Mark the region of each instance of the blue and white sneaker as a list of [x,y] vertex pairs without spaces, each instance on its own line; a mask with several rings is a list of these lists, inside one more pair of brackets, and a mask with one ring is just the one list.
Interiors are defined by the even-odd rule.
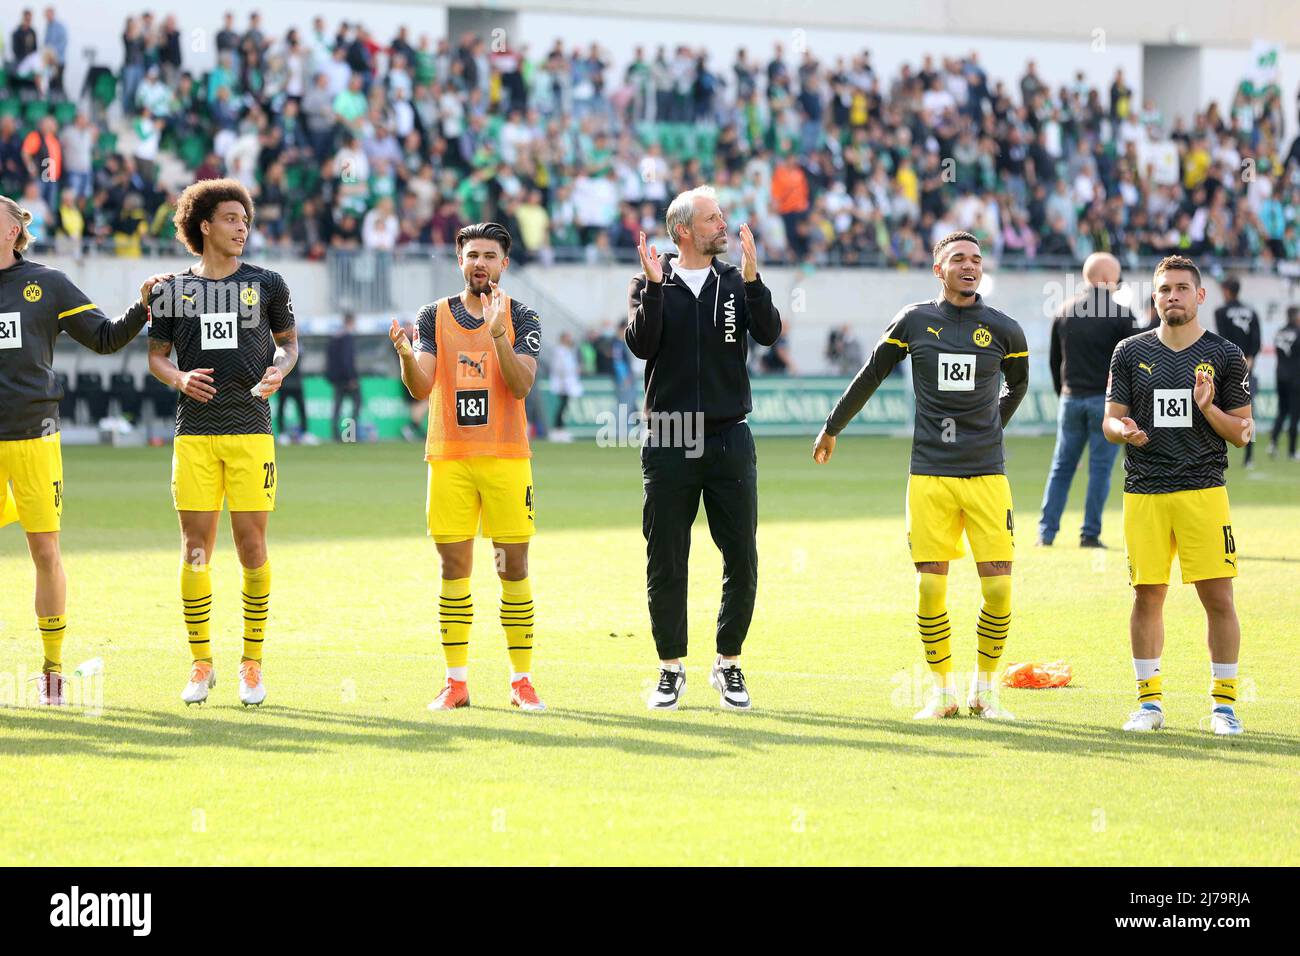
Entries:
[[1121,730],[1133,732],[1152,732],[1161,729],[1164,724],[1164,717],[1163,710],[1158,706],[1151,704],[1143,704],[1138,710],[1133,712],[1123,726]]
[[1239,735],[1244,732],[1242,724],[1232,707],[1217,707],[1210,713],[1210,727],[1213,733],[1220,736]]

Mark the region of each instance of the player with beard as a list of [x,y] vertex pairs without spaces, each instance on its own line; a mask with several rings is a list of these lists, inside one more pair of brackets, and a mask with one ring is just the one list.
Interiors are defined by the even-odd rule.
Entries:
[[1249,365],[1240,347],[1201,326],[1197,312],[1206,295],[1198,268],[1188,257],[1169,256],[1154,270],[1154,299],[1160,326],[1119,343],[1112,356],[1104,430],[1109,441],[1127,445],[1125,464],[1124,524],[1130,581],[1135,593],[1129,631],[1140,706],[1122,727],[1125,731],[1150,732],[1164,725],[1160,660],[1164,643],[1163,609],[1173,556],[1178,554],[1182,582],[1194,583],[1205,611],[1212,672],[1210,727],[1216,735],[1239,735],[1243,728],[1236,714],[1240,628],[1232,594],[1238,559],[1225,484],[1226,443],[1243,448],[1253,436]]
[[524,402],[535,381],[541,336],[538,314],[504,293],[497,285],[510,263],[511,234],[498,223],[479,223],[462,228],[456,235],[457,254],[466,285],[460,294],[424,306],[418,314],[414,347],[395,319],[389,335],[401,359],[401,379],[414,399],[430,401],[425,457],[428,463],[427,531],[434,539],[442,565],[439,629],[446,666],[446,683],[428,709],[436,712],[468,707],[468,644],[474,609],[470,587],[474,539],[479,531],[493,542],[501,587],[500,616],[511,664],[510,704],[528,712],[545,709],[530,681],[534,636],[534,609],[528,572],[528,545],[534,531],[534,495]]
[[860,372],[838,401],[815,442],[813,461],[824,465],[833,453],[838,436],[900,361],[910,356],[916,411],[906,510],[908,544],[917,573],[917,624],[926,659],[939,685],[916,719],[953,717],[959,712],[946,599],[949,562],[964,555],[961,540],[964,529],[979,573],[983,600],[977,624],[978,649],[976,670],[967,703],[972,716],[1011,719],[996,699],[996,677],[1011,623],[1011,572],[1014,549],[1012,499],[1004,462],[1003,431],[1028,389],[1028,352],[1024,332],[1015,320],[986,304],[977,292],[982,276],[982,256],[975,236],[956,231],[935,243],[933,272],[943,285],[939,298],[906,306],[887,328]]

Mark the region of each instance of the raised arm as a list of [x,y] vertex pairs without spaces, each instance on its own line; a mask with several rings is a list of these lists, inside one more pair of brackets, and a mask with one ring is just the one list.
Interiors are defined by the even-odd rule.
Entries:
[[647,244],[645,233],[640,233],[638,246],[643,272],[631,280],[629,288],[629,318],[624,337],[629,350],[638,358],[649,359],[657,353],[662,332],[663,283],[664,279],[662,267],[658,260],[656,247]]

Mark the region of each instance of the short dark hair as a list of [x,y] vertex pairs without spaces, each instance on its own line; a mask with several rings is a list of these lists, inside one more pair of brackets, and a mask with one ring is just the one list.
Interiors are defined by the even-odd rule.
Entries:
[[1235,276],[1227,276],[1220,284],[1224,289],[1229,291],[1235,296],[1239,294],[1241,285],[1240,280]]
[[941,251],[947,246],[960,241],[968,241],[974,243],[978,246],[979,242],[974,234],[964,231],[957,231],[948,234],[937,241],[933,247],[933,257],[936,262],[940,258]]
[[199,181],[186,188],[179,197],[173,219],[178,237],[191,254],[199,256],[203,253],[204,237],[199,224],[211,220],[218,206],[223,202],[234,201],[241,203],[248,217],[250,228],[254,217],[254,204],[249,192],[242,183],[235,179],[226,178]]
[[472,240],[483,239],[496,242],[501,246],[503,257],[508,258],[511,245],[511,238],[507,229],[499,223],[493,222],[482,222],[465,226],[456,233],[456,250],[459,258],[465,244]]
[[1166,257],[1160,261],[1153,274],[1153,278],[1167,271],[1190,271],[1194,276],[1196,288],[1201,288],[1201,274],[1193,260],[1184,256],[1172,255]]

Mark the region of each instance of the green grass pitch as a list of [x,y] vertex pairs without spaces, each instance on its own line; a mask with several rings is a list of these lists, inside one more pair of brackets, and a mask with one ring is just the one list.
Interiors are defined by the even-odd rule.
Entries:
[[[1004,692],[1016,723],[913,723],[925,673],[913,627],[914,584],[901,519],[909,443],[889,438],[844,438],[827,468],[809,462],[810,439],[760,439],[760,595],[744,658],[756,712],[721,712],[707,682],[721,569],[701,512],[692,560],[687,698],[677,714],[647,714],[643,704],[656,666],[645,603],[639,467],[634,449],[540,445],[534,461],[539,529],[530,564],[539,622],[534,680],[550,710],[534,717],[508,707],[507,664],[489,545],[476,550],[470,710],[434,717],[424,710],[443,674],[434,631],[438,570],[433,544],[423,535],[424,464],[415,446],[281,448],[279,507],[270,524],[274,585],[266,653],[267,705],[246,711],[235,701],[240,619],[238,568],[224,518],[214,569],[213,642],[219,681],[209,705],[187,709],[177,699],[189,668],[177,593],[178,535],[168,493],[168,450],[67,448],[64,553],[70,581],[66,667],[102,655],[102,713],[46,712],[21,704],[40,654],[31,611],[31,566],[17,527],[0,532],[0,685],[13,706],[0,707],[0,864],[1154,864],[1227,865],[1300,863],[1300,691],[1294,653],[1300,605],[1300,463],[1262,461],[1247,475],[1233,449],[1229,483],[1241,571],[1236,593],[1243,627],[1243,738],[1221,741],[1197,725],[1209,710],[1204,622],[1192,587],[1173,587],[1167,607],[1166,731],[1136,739],[1118,730],[1133,704],[1118,465],[1100,553],[1074,547],[1084,486],[1081,470],[1056,548],[1032,547],[1050,439],[1010,439],[1010,469],[1020,527],[1009,660],[1069,660],[1076,679],[1066,690]],[[958,663],[973,668],[978,584],[969,558],[954,565],[949,597]]]

